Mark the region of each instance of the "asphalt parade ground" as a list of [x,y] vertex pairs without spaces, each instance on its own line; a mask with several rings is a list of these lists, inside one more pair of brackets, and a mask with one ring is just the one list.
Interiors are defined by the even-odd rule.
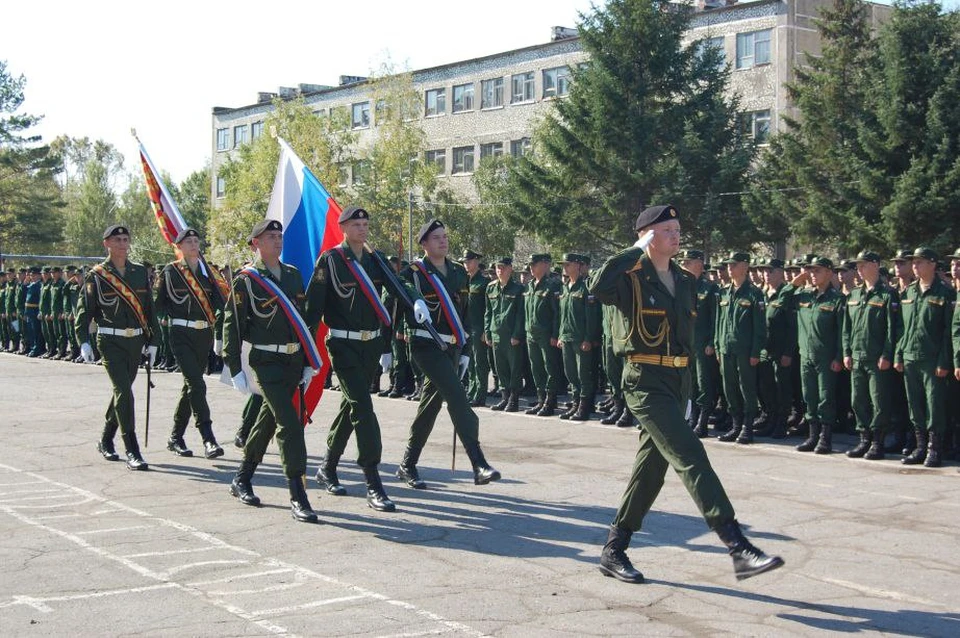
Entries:
[[[726,551],[706,526],[672,470],[658,500],[628,553],[648,583],[633,586],[600,575],[596,563],[636,451],[636,430],[479,410],[485,456],[505,479],[487,486],[475,486],[462,447],[451,472],[452,427],[444,411],[418,465],[429,490],[410,490],[393,477],[416,405],[406,400],[374,399],[384,438],[384,484],[399,511],[379,514],[367,507],[352,440],[339,470],[349,495],[336,498],[320,491],[312,478],[341,395],[328,390],[307,429],[311,503],[322,519],[318,526],[293,522],[274,445],[253,480],[263,508],[242,507],[227,491],[241,454],[232,444],[244,399],[235,391],[207,377],[214,428],[227,453],[219,459],[178,458],[164,448],[182,381],[181,374],[154,373],[147,472],[129,472],[121,462],[105,462],[95,450],[110,390],[102,367],[0,356],[0,636],[249,636],[256,635],[401,636],[818,635],[829,634],[960,636],[960,475],[954,462],[937,469],[903,467],[896,458],[874,462],[795,452],[796,439],[743,446],[706,440],[708,452],[749,538],[767,553],[783,556],[786,567],[750,580],[736,582]],[[138,434],[144,447],[145,375],[136,379]],[[185,439],[196,454],[203,446],[192,424]],[[850,448],[853,437],[836,437],[835,450]]]

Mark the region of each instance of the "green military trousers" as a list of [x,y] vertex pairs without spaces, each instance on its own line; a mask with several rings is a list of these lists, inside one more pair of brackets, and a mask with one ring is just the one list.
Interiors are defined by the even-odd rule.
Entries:
[[610,386],[611,393],[615,398],[619,399],[623,398],[622,382],[623,362],[623,358],[614,354],[612,340],[605,339],[603,343],[603,355],[602,355],[604,371]]
[[461,348],[451,345],[444,353],[434,343],[419,339],[414,339],[411,348],[412,358],[424,373],[425,377],[423,389],[416,416],[411,426],[408,446],[414,449],[422,449],[427,441],[443,403],[445,402],[455,431],[462,444],[468,449],[478,442],[479,419],[470,406],[466,392],[460,382],[458,365]]
[[805,417],[809,421],[816,421],[826,425],[832,426],[836,424],[836,395],[837,373],[830,369],[831,360],[823,359],[819,360],[801,355],[801,380],[806,411]]
[[241,425],[238,434],[242,435],[242,439],[247,439],[258,416],[263,404],[263,399],[262,395],[254,394],[250,394],[243,409],[241,417]]
[[[258,352],[259,362],[250,362],[263,396],[263,404],[244,448],[244,459],[258,465],[262,460],[271,439],[276,438],[284,474],[288,478],[298,478],[306,473],[306,453],[303,422],[294,405],[293,400],[303,373],[302,356],[299,352],[294,355]],[[296,356],[297,364],[292,365],[283,359]]]
[[941,434],[946,431],[946,393],[947,383],[946,378],[938,378],[935,373],[937,365],[935,361],[904,361],[904,378],[910,419],[914,427]]
[[639,422],[639,445],[632,472],[614,521],[615,525],[635,532],[641,529],[644,517],[652,506],[663,485],[667,467],[673,467],[711,529],[734,519],[735,512],[720,481],[709,462],[704,446],[685,421],[684,414],[690,391],[689,370],[646,365],[626,362],[623,371],[623,388],[627,406]]
[[330,338],[327,343],[333,369],[337,376],[341,393],[340,408],[331,426],[327,441],[327,445],[333,457],[338,458],[343,454],[351,433],[355,432],[358,450],[357,465],[366,468],[376,468],[381,461],[382,443],[379,423],[373,408],[370,390],[370,380],[379,367],[379,360],[383,347],[383,341],[379,338],[364,342],[335,338]]
[[472,401],[485,401],[488,395],[490,367],[489,362],[489,346],[482,341],[482,330],[471,334],[469,342],[470,354],[470,361],[468,367],[468,398]]
[[560,377],[561,355],[559,348],[550,344],[550,337],[536,339],[527,339],[528,354],[532,375],[534,379],[534,384],[538,393],[552,392],[557,393],[560,388]]
[[523,372],[522,344],[512,345],[509,337],[492,343],[496,371],[501,389],[513,392],[519,392],[522,386]]
[[701,410],[712,411],[716,405],[718,388],[718,364],[715,356],[705,354],[701,348],[690,360],[692,369],[691,376],[693,383],[693,390],[691,394],[693,403],[701,408]]
[[772,419],[782,418],[787,419],[792,405],[792,375],[793,360],[790,366],[783,366],[778,357],[774,359],[762,359],[758,367],[758,392],[768,416]]
[[197,329],[181,326],[173,326],[170,331],[171,348],[180,367],[184,380],[179,401],[174,414],[174,429],[181,432],[187,425],[191,414],[193,414],[196,428],[201,428],[212,422],[206,395],[206,384],[203,376],[207,366],[209,352],[213,344],[213,331],[209,329]]
[[882,372],[877,365],[877,360],[854,359],[851,374],[852,407],[856,418],[857,431],[878,433],[881,437],[889,430],[891,419],[891,402],[894,377],[893,366]]
[[734,416],[743,418],[743,423],[752,423],[758,412],[757,379],[756,367],[750,365],[749,354],[723,353],[720,358],[720,368],[724,393],[730,414]]
[[592,348],[588,351],[583,351],[580,347],[580,343],[574,343],[564,342],[562,352],[565,374],[570,387],[571,400],[575,402],[581,400],[593,401],[596,387],[596,348]]
[[137,374],[145,341],[143,336],[129,337],[98,334],[97,343],[104,365],[113,388],[113,393],[105,415],[105,434],[111,439],[119,427],[122,434],[135,433],[134,397],[132,387]]

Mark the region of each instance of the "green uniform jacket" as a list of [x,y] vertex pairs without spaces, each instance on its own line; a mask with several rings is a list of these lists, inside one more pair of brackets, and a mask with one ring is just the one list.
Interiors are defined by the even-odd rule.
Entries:
[[787,289],[792,291],[794,303],[797,310],[798,340],[801,358],[827,363],[842,360],[845,305],[844,295],[831,285],[822,294],[815,288],[808,286],[801,289],[788,285]]
[[952,338],[953,306],[956,299],[955,291],[949,287],[937,276],[928,290],[923,293],[917,280],[907,287],[901,299],[901,305],[903,316],[903,332],[895,351],[895,363],[901,363],[905,361],[928,362],[935,361],[938,368],[953,369]]
[[490,342],[516,339],[521,341],[525,340],[525,323],[523,299],[523,286],[511,279],[506,286],[501,286],[500,281],[495,279],[487,286],[487,305],[484,322],[486,333]]
[[40,316],[44,318],[51,314],[52,303],[53,281],[52,277],[47,283],[41,283],[39,307]]
[[715,337],[717,308],[720,289],[716,283],[710,281],[702,275],[697,281],[697,316],[695,324],[694,339],[695,354],[702,354],[707,347],[715,347]]
[[793,288],[784,283],[775,290],[767,294],[766,315],[766,323],[767,339],[765,348],[761,354],[762,358],[771,361],[778,361],[783,356],[793,356],[797,346],[798,333],[797,318],[793,300]]
[[733,283],[721,288],[718,300],[715,343],[717,351],[722,354],[731,354],[746,355],[752,358],[759,358],[766,343],[766,326],[765,303],[763,292],[747,279],[739,289],[734,289]]
[[66,282],[62,279],[54,281],[51,287],[51,306],[50,313],[55,319],[59,319],[60,315],[62,314],[63,300]]
[[[113,290],[91,271],[85,277],[83,290],[77,310],[75,322],[76,337],[79,343],[89,343],[90,339],[89,329],[91,321],[95,321],[101,327],[116,329],[131,329],[142,328],[132,309]],[[100,264],[113,275],[124,280],[137,296],[144,311],[149,333],[143,337],[148,345],[159,345],[159,327],[153,305],[153,299],[146,268],[138,263],[127,261],[125,267],[125,276],[121,277],[108,258]]]
[[[157,278],[155,286],[155,307],[157,314],[173,319],[182,319],[192,321],[209,321],[199,303],[190,291],[181,271],[188,268],[186,261],[182,259],[166,265]],[[220,334],[222,326],[224,304],[216,285],[209,277],[203,275],[198,267],[195,277],[199,285],[205,293],[215,316],[215,324],[211,326],[215,335]]]
[[64,287],[61,310],[67,318],[72,320],[74,318],[79,301],[82,284],[78,282],[69,282]]
[[[461,264],[445,259],[446,274],[441,273],[428,259],[423,258],[422,262],[428,273],[437,275],[453,303],[453,310],[460,319],[466,338],[469,339],[472,327],[467,309],[469,293],[469,277]],[[400,280],[415,291],[413,299],[422,298],[426,302],[435,329],[442,335],[454,335],[455,331],[445,315],[434,287],[425,278],[421,271],[410,266],[400,273]],[[433,343],[432,338],[414,334],[413,339],[424,339]],[[456,343],[457,347],[462,348],[465,343]]]
[[601,306],[594,295],[590,293],[585,279],[581,278],[577,282],[565,284],[560,301],[560,319],[559,338],[561,342],[579,345],[584,342],[599,343],[602,337],[602,313]]
[[560,331],[560,311],[561,281],[547,275],[538,282],[532,279],[528,284],[524,296],[525,327],[528,339],[539,341],[545,341],[551,339],[557,339]]
[[664,356],[692,355],[693,351],[694,330],[696,318],[696,282],[692,275],[671,261],[670,268],[675,280],[675,295],[671,296],[660,280],[653,264],[639,248],[631,247],[611,257],[590,279],[588,289],[601,303],[615,306],[618,311],[612,318],[612,339],[615,354],[624,356],[632,354],[654,354]]
[[881,357],[893,362],[895,349],[903,327],[899,295],[896,290],[879,280],[874,287],[867,289],[866,284],[852,290],[847,301],[843,335],[843,355],[855,360],[878,361]]
[[[241,272],[235,277],[233,287],[233,301],[226,305],[223,330],[224,336],[223,357],[233,376],[241,371],[241,341],[262,345],[300,343],[296,332],[277,302],[277,298]],[[298,269],[291,265],[280,263],[281,277],[278,281],[259,259],[253,266],[263,278],[273,280],[302,314],[305,300],[302,278]],[[253,349],[250,354],[250,363],[273,363],[304,366],[306,360],[302,347],[296,356]]]
[[473,276],[469,278],[469,288],[467,308],[467,315],[472,331],[476,333],[481,333],[484,329],[484,317],[486,309],[486,295],[487,287],[490,282],[490,278],[486,277],[479,269]]

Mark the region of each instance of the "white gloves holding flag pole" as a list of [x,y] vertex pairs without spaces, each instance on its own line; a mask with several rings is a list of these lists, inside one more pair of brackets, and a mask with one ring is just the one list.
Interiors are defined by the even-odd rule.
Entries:
[[157,346],[150,345],[143,348],[143,354],[148,356],[148,363],[149,367],[153,368],[156,361],[158,350]]
[[389,371],[392,365],[392,353],[383,353],[380,357],[379,362],[381,369],[385,372]]
[[232,377],[232,381],[233,387],[239,391],[244,394],[251,394],[248,382],[245,374],[242,370]]
[[465,355],[461,355],[459,359],[459,368],[458,370],[459,374],[459,378],[462,379],[466,373],[470,362],[470,357]]
[[634,245],[642,250],[646,249],[652,241],[654,236],[654,231],[651,229],[645,232],[638,240]]
[[80,352],[84,363],[94,363],[95,359],[91,344],[86,342],[81,344]]
[[217,357],[222,356],[223,345],[223,341],[220,339],[216,339],[214,342],[214,352]]
[[426,304],[422,299],[419,299],[414,302],[413,307],[415,320],[418,324],[429,323],[433,322]]
[[305,366],[303,369],[303,373],[300,385],[305,389],[309,386],[312,378],[316,375],[316,371],[310,366]]

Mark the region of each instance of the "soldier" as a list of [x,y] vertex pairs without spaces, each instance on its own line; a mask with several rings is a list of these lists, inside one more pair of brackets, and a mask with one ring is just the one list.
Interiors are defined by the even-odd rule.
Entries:
[[879,265],[881,256],[866,249],[857,256],[856,263],[859,276],[863,282],[861,286],[852,290],[847,301],[843,335],[844,366],[851,372],[852,405],[860,438],[860,443],[846,453],[849,458],[884,459],[883,439],[890,422],[890,395],[894,354],[902,327],[901,322],[899,293],[880,280]]
[[[313,331],[322,319],[329,328],[328,348],[333,368],[340,384],[341,400],[339,411],[331,426],[327,441],[327,450],[316,476],[318,483],[332,495],[343,495],[347,492],[339,482],[336,472],[337,465],[351,434],[355,432],[359,452],[357,463],[362,469],[366,484],[368,505],[378,511],[395,512],[395,505],[386,494],[378,470],[382,452],[380,425],[374,412],[368,383],[378,364],[385,369],[391,365],[390,342],[383,337],[382,328],[393,325],[389,313],[381,298],[384,286],[393,294],[397,294],[381,265],[366,246],[369,227],[369,213],[361,207],[348,207],[339,217],[344,243],[323,253],[317,261],[307,292],[307,321]],[[429,319],[425,303],[413,289],[405,291],[413,301],[417,324]]]
[[523,300],[523,287],[512,279],[513,271],[513,259],[505,256],[498,260],[495,267],[497,277],[487,286],[487,306],[484,318],[486,341],[492,348],[494,354],[495,368],[502,390],[502,400],[490,408],[497,411],[517,412],[519,408],[519,396],[523,374],[522,343],[525,337],[525,322]]
[[54,360],[62,360],[66,354],[66,334],[62,324],[63,320],[63,293],[66,282],[63,278],[63,269],[59,266],[55,266],[51,269],[52,279],[50,291],[50,333],[54,343],[50,349],[50,358]]
[[489,346],[484,339],[484,316],[486,308],[486,290],[491,280],[481,271],[480,264],[481,254],[468,249],[464,251],[461,262],[467,272],[469,289],[467,307],[468,322],[471,332],[468,344],[470,351],[470,361],[467,374],[469,379],[468,392],[472,407],[486,406],[490,371],[488,355]]
[[[784,565],[780,557],[769,557],[746,540],[735,518],[735,512],[707,457],[702,443],[683,419],[690,388],[689,358],[693,350],[696,280],[670,260],[679,251],[680,227],[677,210],[671,206],[657,206],[644,210],[635,221],[638,243],[610,258],[593,277],[589,290],[603,303],[613,305],[618,309],[614,326],[614,345],[618,352],[626,356],[623,383],[628,406],[640,422],[639,446],[631,476],[600,558],[600,572],[629,583],[643,583],[643,575],[633,567],[625,552],[633,533],[641,528],[642,522],[662,487],[667,467],[673,467],[696,503],[709,527],[715,531],[729,550],[737,579],[748,578]],[[746,278],[746,259],[737,277]]]
[[30,267],[29,283],[25,288],[23,305],[27,339],[26,348],[28,357],[35,358],[41,356],[44,352],[44,345],[42,327],[42,319],[40,313],[40,302],[42,291],[42,272],[41,267]]
[[80,272],[74,265],[66,266],[67,280],[63,290],[61,311],[64,319],[63,324],[66,337],[66,347],[64,360],[82,363],[83,361],[79,354],[80,347],[76,337],[74,322],[76,315],[76,311],[83,288]]
[[469,362],[462,349],[471,328],[464,324],[469,287],[467,275],[463,267],[447,258],[449,246],[446,229],[442,221],[433,218],[419,229],[418,241],[425,255],[401,273],[401,277],[425,299],[430,319],[447,348],[444,353],[426,330],[416,329],[411,332],[411,357],[424,374],[425,381],[416,416],[411,426],[407,447],[396,475],[413,489],[425,489],[426,485],[419,475],[416,464],[434,426],[438,414],[445,401],[456,434],[463,446],[471,463],[476,486],[500,480],[501,474],[487,463],[479,442],[479,419],[472,409],[460,379],[465,375]]
[[39,308],[41,324],[41,332],[43,339],[43,351],[39,356],[40,358],[49,359],[54,355],[56,346],[56,336],[53,327],[52,302],[54,277],[52,268],[48,266],[44,266],[41,272],[41,281],[40,304]]
[[156,281],[155,307],[158,314],[166,317],[168,322],[170,346],[180,367],[184,380],[179,400],[173,416],[173,426],[166,448],[179,456],[189,457],[194,454],[187,448],[184,437],[191,414],[202,439],[205,459],[213,459],[225,454],[212,431],[212,420],[206,394],[205,372],[211,347],[218,353],[222,351],[222,343],[214,336],[222,333],[222,326],[224,303],[212,274],[201,263],[200,249],[201,243],[198,231],[188,227],[183,229],[174,240],[181,255],[180,259],[165,266]]
[[718,305],[715,342],[719,360],[723,387],[733,424],[729,432],[719,437],[721,441],[748,444],[753,442],[753,423],[758,411],[757,384],[756,369],[760,361],[760,355],[766,340],[765,302],[762,292],[748,280],[749,253],[733,252],[725,262],[731,283],[720,290]]
[[597,349],[594,345],[601,341],[602,315],[600,306],[588,289],[586,280],[582,275],[581,268],[585,261],[585,256],[575,253],[567,253],[562,263],[567,280],[560,301],[559,345],[562,351],[565,374],[571,389],[571,407],[560,414],[560,418],[576,421],[587,421],[592,413],[596,382],[595,371]]
[[908,465],[923,464],[928,467],[940,467],[941,461],[943,434],[946,428],[946,378],[953,368],[952,337],[953,306],[957,295],[935,274],[939,255],[929,247],[919,247],[913,252],[912,268],[917,279],[908,286],[902,295],[903,331],[895,352],[895,370],[903,373],[911,421],[915,430],[916,448],[901,461]]
[[766,261],[761,267],[764,277],[766,302],[766,343],[761,355],[761,361],[758,367],[758,389],[767,411],[767,422],[762,430],[755,435],[781,439],[786,437],[786,422],[792,403],[792,381],[791,376],[797,342],[797,330],[796,315],[792,298],[792,289],[785,284],[784,261],[774,258]]
[[235,388],[247,394],[250,384],[241,364],[241,342],[250,343],[249,363],[264,400],[243,451],[243,460],[229,490],[244,505],[259,506],[261,500],[253,492],[251,480],[275,432],[284,474],[288,483],[292,516],[297,522],[315,523],[318,519],[309,502],[305,488],[305,477],[307,459],[302,418],[295,409],[293,399],[299,385],[305,387],[315,373],[304,355],[304,347],[312,347],[309,334],[301,330],[297,319],[302,310],[304,299],[302,278],[296,267],[279,262],[283,246],[283,225],[278,221],[264,219],[254,226],[248,239],[257,256],[255,262],[235,276],[233,286],[233,300],[225,307],[223,332],[224,338],[223,354]]
[[83,358],[86,363],[94,363],[89,330],[91,320],[98,324],[97,344],[113,388],[113,394],[105,416],[105,423],[97,449],[107,461],[119,460],[112,441],[119,427],[125,448],[128,470],[145,470],[149,468],[141,455],[135,429],[134,397],[132,387],[143,355],[147,354],[149,366],[155,363],[157,351],[157,326],[146,269],[142,265],[127,260],[130,246],[130,233],[124,225],[111,225],[103,233],[103,244],[109,254],[105,261],[93,267],[85,279],[75,323]]
[[[906,455],[913,451],[915,443],[907,402],[904,374],[896,374],[892,376],[891,391],[891,426],[894,436],[890,444],[885,448],[885,452]],[[912,268],[913,249],[899,249],[890,260],[892,267],[892,277],[889,284],[898,294],[902,300],[907,287],[915,280]]]
[[10,350],[11,334],[8,317],[6,309],[7,299],[10,294],[10,288],[8,288],[8,273],[0,268],[0,351],[6,352]]
[[714,345],[719,287],[704,276],[704,253],[699,250],[691,249],[681,252],[680,265],[694,277],[697,287],[696,321],[694,331],[694,355],[691,359],[692,397],[691,411],[689,423],[699,438],[708,437],[708,422],[717,400],[717,372],[716,351]]
[[544,253],[531,255],[529,266],[531,278],[524,293],[524,310],[528,357],[537,393],[537,402],[524,413],[533,415],[552,416],[557,408],[557,396],[560,384],[560,352],[558,348],[558,336],[560,328],[560,280],[550,277],[551,255]]
[[7,325],[9,334],[10,344],[8,352],[19,354],[21,349],[22,329],[23,329],[20,315],[18,313],[18,301],[22,293],[23,281],[23,276],[18,277],[17,269],[10,267],[7,272],[8,276],[7,293],[5,300],[4,311],[7,316]]

